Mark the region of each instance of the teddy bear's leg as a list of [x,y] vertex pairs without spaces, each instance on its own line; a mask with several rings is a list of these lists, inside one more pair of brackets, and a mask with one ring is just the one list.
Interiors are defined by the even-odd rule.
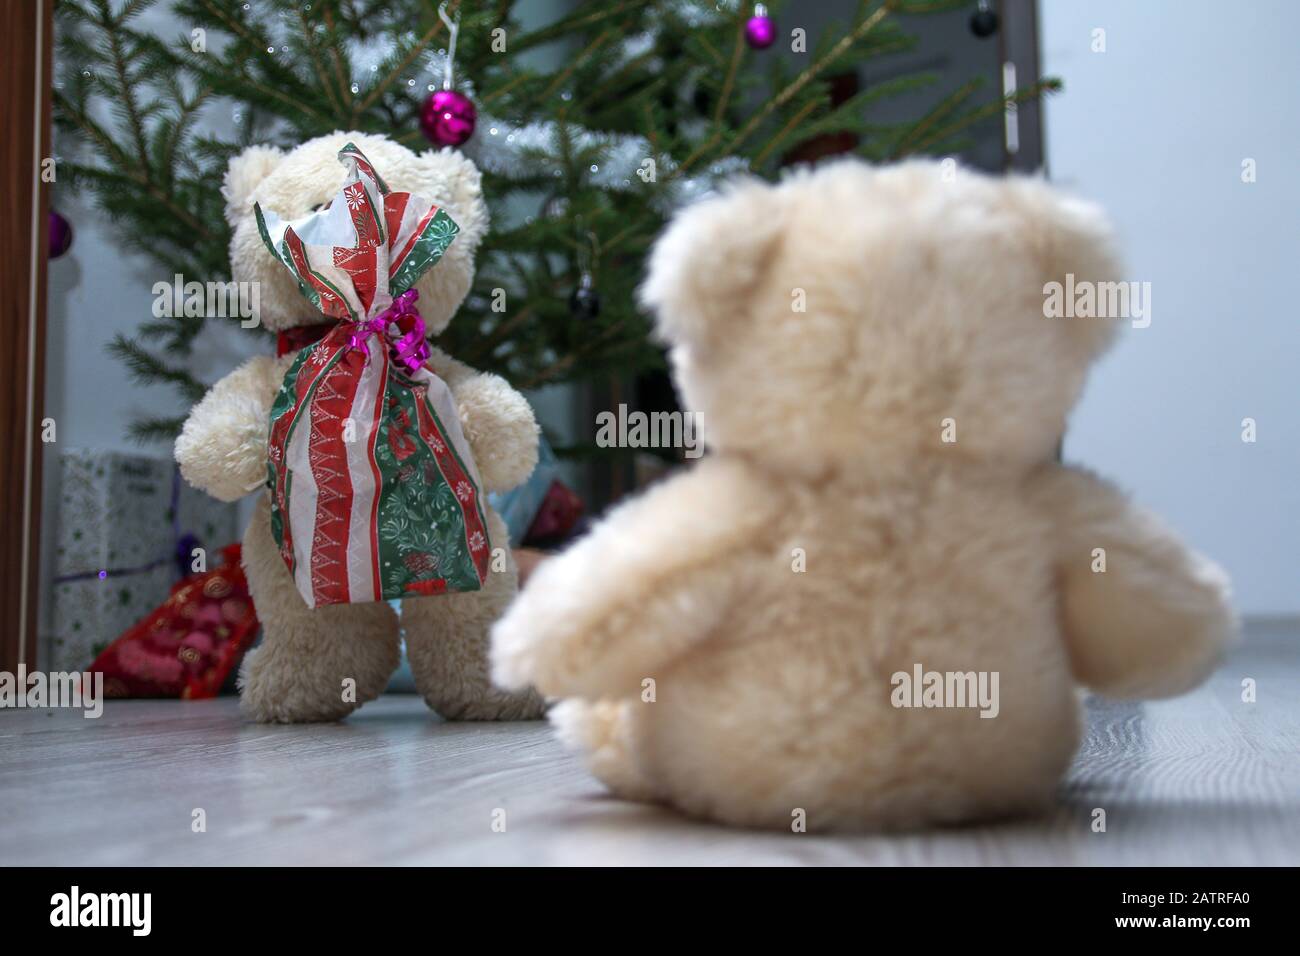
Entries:
[[560,739],[569,748],[583,753],[589,770],[617,796],[628,800],[651,801],[657,797],[648,779],[637,764],[634,752],[633,707],[640,706],[639,702],[606,700],[591,702],[575,698],[562,701],[551,709],[548,716]]
[[242,556],[254,604],[263,629],[263,643],[245,657],[240,673],[241,710],[254,721],[282,723],[330,721],[340,719],[381,693],[399,662],[398,622],[392,607],[382,602],[308,608],[281,557],[271,533],[269,498],[260,501],[245,535]]
[[493,558],[504,561],[503,569],[490,571],[481,591],[402,599],[402,625],[414,681],[430,707],[445,718],[464,720],[523,720],[540,718],[545,706],[542,698],[529,687],[519,692],[506,692],[491,682],[488,658],[489,632],[517,591],[517,568],[507,546],[508,534],[501,518],[489,509],[487,514],[490,539],[505,549]]

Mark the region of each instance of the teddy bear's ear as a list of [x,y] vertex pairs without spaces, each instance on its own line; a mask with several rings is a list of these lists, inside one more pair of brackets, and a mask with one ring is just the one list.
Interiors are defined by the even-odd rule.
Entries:
[[405,185],[413,191],[443,206],[459,228],[458,234],[439,263],[419,280],[420,309],[429,330],[436,335],[447,326],[468,293],[473,280],[476,252],[488,229],[489,215],[482,193],[480,172],[474,163],[456,150],[446,148],[439,151],[430,150],[419,155],[417,169]]
[[448,197],[452,214],[461,230],[458,240],[464,247],[474,251],[487,232],[489,221],[488,209],[482,195],[481,174],[476,165],[467,157],[457,151],[448,148],[438,152],[429,152],[430,161],[436,163],[438,174],[445,182],[444,194]]
[[259,184],[263,181],[285,156],[283,151],[275,147],[263,145],[252,145],[230,160],[223,182],[222,192],[226,202],[226,217],[233,226],[247,213],[252,194]]
[[[1060,192],[1039,178],[1023,177],[1007,181],[1007,194],[1017,216],[1023,224],[1028,254],[1036,261],[1042,283],[1065,283],[1070,275],[1075,286],[1082,282],[1103,283],[1120,281],[1121,266],[1112,224],[1104,210],[1097,204]],[[1067,323],[1078,342],[1092,354],[1102,351],[1112,339],[1115,329],[1113,322],[1100,320]]]
[[656,311],[658,335],[670,343],[686,339],[723,338],[732,318],[745,315],[747,302],[754,293],[778,246],[782,225],[778,189],[754,178],[733,182],[722,195],[699,202],[680,212],[653,247],[646,280],[638,292],[643,306]]

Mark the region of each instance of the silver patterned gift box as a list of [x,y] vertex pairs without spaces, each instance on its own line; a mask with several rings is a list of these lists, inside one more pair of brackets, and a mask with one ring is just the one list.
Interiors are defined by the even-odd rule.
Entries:
[[59,499],[52,593],[51,633],[47,637],[49,668],[57,671],[84,670],[111,641],[162,603],[181,574],[176,554],[202,547],[209,566],[219,563],[219,549],[238,539],[235,506],[215,501],[180,480],[173,462],[167,458],[90,450],[68,450],[60,455]]

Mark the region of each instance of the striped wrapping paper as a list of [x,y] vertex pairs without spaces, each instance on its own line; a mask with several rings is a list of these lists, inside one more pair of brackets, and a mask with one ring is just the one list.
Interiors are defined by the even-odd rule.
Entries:
[[439,259],[459,230],[445,211],[421,197],[389,190],[363,154],[350,143],[338,155],[349,171],[343,187],[326,208],[291,223],[255,208],[264,242],[297,279],[304,294],[324,315],[341,320],[323,339],[297,353],[271,409],[268,445],[268,485],[271,493],[273,534],[301,595],[310,607],[480,589],[487,575],[490,549],[480,481],[449,387],[426,365],[408,370],[392,358],[388,334],[356,335],[363,322],[377,317]]

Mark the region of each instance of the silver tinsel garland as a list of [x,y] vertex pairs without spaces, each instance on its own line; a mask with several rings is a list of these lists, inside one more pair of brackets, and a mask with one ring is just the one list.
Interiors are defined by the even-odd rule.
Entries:
[[[602,189],[624,192],[647,190],[651,207],[665,215],[712,192],[722,180],[749,169],[747,161],[739,157],[726,157],[691,175],[673,176],[678,163],[670,156],[655,153],[645,136],[596,132],[570,125],[567,132],[574,151],[595,150],[602,158],[587,168],[587,183]],[[561,178],[565,172],[555,158],[559,151],[557,123],[547,120],[518,125],[484,113],[479,116],[476,134],[462,149],[480,168],[509,179],[535,179],[540,174]],[[367,41],[352,40],[347,43],[353,93],[361,93],[373,82],[383,63],[395,50],[392,34],[380,34]],[[400,83],[420,98],[440,87],[447,56],[446,49],[430,50]],[[729,3],[713,4],[680,0],[669,5],[688,25],[706,25],[724,16]],[[261,25],[273,42],[268,54],[284,51],[293,31],[301,26],[285,16],[263,18]],[[628,36],[622,42],[621,55],[628,60],[651,49],[654,37],[647,33]],[[455,86],[472,99],[477,95],[471,83],[458,79]],[[414,43],[417,37],[412,31],[399,38],[403,44]],[[565,91],[560,98],[568,100],[573,93]],[[698,135],[708,135],[702,123]]]
[[[597,188],[621,192],[648,191],[650,206],[665,215],[714,191],[720,181],[748,169],[748,162],[740,157],[729,157],[716,161],[699,173],[673,177],[678,164],[669,156],[656,154],[647,139],[638,135],[602,133],[571,126],[567,132],[574,151],[596,150],[602,158],[588,167],[586,181]],[[561,178],[565,172],[555,157],[559,151],[557,124],[552,121],[539,121],[520,126],[488,115],[480,115],[477,133],[462,149],[480,168],[509,179],[535,178],[540,174]]]

